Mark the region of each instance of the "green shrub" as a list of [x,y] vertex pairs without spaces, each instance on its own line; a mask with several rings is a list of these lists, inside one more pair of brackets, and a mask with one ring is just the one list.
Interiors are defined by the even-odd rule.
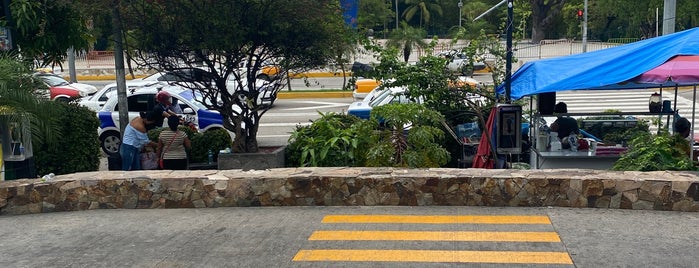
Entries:
[[309,166],[319,166],[323,167],[334,166],[360,166],[364,164],[366,155],[365,151],[369,143],[370,135],[376,125],[376,121],[370,121],[362,120],[354,116],[334,113],[329,113],[325,114],[321,114],[321,117],[308,126],[298,126],[292,133],[285,154],[285,158],[286,165],[290,167]]
[[[583,130],[601,139],[603,143],[621,144],[632,139],[639,133],[649,133],[649,126],[647,122],[637,118],[635,124],[632,128],[625,125],[614,125],[616,124],[604,125],[603,123],[589,124],[587,127],[582,124],[583,121],[588,120],[630,120],[627,118],[616,115],[611,115],[609,116],[603,116],[587,117],[579,120],[579,124]],[[612,113],[620,111],[617,110],[607,110],[603,112]]]
[[217,129],[213,130],[209,130],[203,133],[195,133],[190,137],[192,148],[189,153],[189,163],[200,163],[208,161],[208,151],[211,150],[215,161],[217,161],[219,151],[228,148],[232,147],[232,140],[227,130],[223,129]]
[[58,132],[60,138],[55,142],[44,144],[35,144],[34,151],[36,170],[38,175],[52,173],[57,174],[66,174],[80,172],[96,171],[99,167],[100,157],[100,145],[96,130],[99,126],[99,121],[96,116],[95,112],[74,102],[68,103],[56,102],[56,111],[55,118],[62,123]]
[[637,171],[685,170],[695,170],[695,167],[682,147],[688,147],[688,141],[677,135],[671,135],[666,131],[662,131],[659,135],[654,135],[647,132],[643,133],[639,133],[629,142],[629,149],[613,166],[612,170]]
[[388,104],[376,107],[371,112],[372,120],[379,120],[383,123],[378,131],[372,132],[372,138],[373,142],[367,150],[367,166],[387,166],[417,168],[434,167],[440,167],[446,164],[450,158],[449,152],[441,146],[444,138],[444,133],[440,127],[440,123],[444,120],[442,114],[423,105],[415,103],[406,104]]

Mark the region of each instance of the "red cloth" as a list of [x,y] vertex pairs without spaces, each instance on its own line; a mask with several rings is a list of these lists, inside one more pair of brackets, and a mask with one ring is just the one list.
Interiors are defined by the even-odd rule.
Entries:
[[[494,157],[492,154],[492,149],[491,142],[493,142],[493,138],[491,134],[493,133],[493,128],[495,120],[496,114],[496,107],[492,107],[491,111],[489,116],[478,147],[473,161],[472,168],[481,168],[494,169]],[[489,141],[486,137],[490,137],[490,143]]]

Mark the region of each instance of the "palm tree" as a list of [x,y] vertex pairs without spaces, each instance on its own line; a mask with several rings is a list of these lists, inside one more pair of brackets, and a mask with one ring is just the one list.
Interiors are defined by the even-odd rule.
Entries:
[[405,2],[408,7],[402,14],[406,21],[410,21],[419,11],[420,17],[420,26],[422,29],[423,23],[427,23],[430,21],[431,13],[432,11],[442,16],[442,12],[441,5],[435,0],[405,0]]
[[428,46],[428,44],[424,39],[426,35],[426,31],[422,29],[418,28],[414,28],[410,26],[404,21],[403,21],[400,28],[392,32],[390,37],[386,44],[388,46],[401,48],[403,52],[404,61],[408,62],[411,53],[414,46],[416,46],[420,48],[424,48]]
[[58,137],[58,127],[61,119],[54,117],[54,107],[55,103],[46,98],[41,97],[49,90],[43,84],[33,77],[30,65],[23,62],[14,54],[6,54],[4,53],[0,55],[0,126],[7,126],[14,125],[21,126],[18,132],[12,133],[16,135],[32,135],[32,141],[41,142],[51,142],[54,138]]

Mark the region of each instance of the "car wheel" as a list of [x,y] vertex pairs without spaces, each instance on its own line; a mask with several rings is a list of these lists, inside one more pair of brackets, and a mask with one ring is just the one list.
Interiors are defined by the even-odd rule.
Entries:
[[110,131],[105,133],[100,137],[101,145],[102,150],[108,155],[114,155],[119,153],[119,149],[121,142],[120,136],[118,132],[114,131]]
[[71,99],[63,97],[59,97],[59,98],[54,99],[55,101],[67,103],[71,101],[69,100]]

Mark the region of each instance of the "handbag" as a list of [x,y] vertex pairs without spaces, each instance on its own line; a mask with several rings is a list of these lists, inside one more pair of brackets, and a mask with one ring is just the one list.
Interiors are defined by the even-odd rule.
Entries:
[[158,168],[157,155],[155,152],[151,151],[148,151],[141,153],[141,157],[140,162],[141,160],[141,168],[144,170],[153,170]]
[[164,161],[163,156],[164,158],[164,153],[168,150],[169,150],[170,145],[171,145],[178,133],[178,131],[176,131],[173,136],[171,140],[166,149],[162,151],[160,157],[159,161],[159,165],[160,169],[164,169]]

